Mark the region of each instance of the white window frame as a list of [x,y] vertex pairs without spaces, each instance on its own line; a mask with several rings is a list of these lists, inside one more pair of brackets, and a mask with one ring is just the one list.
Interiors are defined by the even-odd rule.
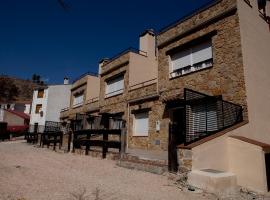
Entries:
[[[188,50],[182,50],[169,56],[170,70],[170,72],[169,77],[172,78],[180,76],[194,72],[203,69],[208,68],[213,66],[213,46],[212,41],[210,38],[209,40],[205,40],[205,41],[193,46],[188,48]],[[200,46],[200,45],[204,45],[202,44],[210,44],[211,50],[211,58],[207,59],[197,63],[194,63],[193,59],[194,55],[193,49]],[[188,66],[177,68],[179,69],[174,69],[172,57],[175,56],[176,56],[176,54],[181,52],[183,51],[190,51],[190,65]],[[205,49],[207,49],[206,47]]]
[[[105,98],[106,98],[118,95],[123,93],[124,91],[124,75],[119,75],[121,76],[118,76],[114,78],[107,80],[105,84],[106,84],[105,93]],[[111,87],[116,87],[117,83],[120,85],[120,88],[109,90],[109,83],[112,82]],[[120,80],[115,82],[114,83],[115,79],[116,80],[118,79]]]
[[[134,122],[133,125],[133,136],[140,137],[148,137],[149,135],[149,112],[142,112],[134,114],[133,121]],[[147,124],[147,127],[141,129],[145,129],[144,131],[140,132],[137,131],[138,127],[137,126],[139,122],[139,118],[141,119],[141,123],[142,122]],[[142,117],[146,117],[144,119],[145,121],[142,120],[144,118]]]

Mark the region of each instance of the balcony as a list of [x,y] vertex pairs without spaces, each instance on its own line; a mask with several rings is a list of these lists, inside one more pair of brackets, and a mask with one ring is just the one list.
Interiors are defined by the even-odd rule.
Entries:
[[243,122],[243,108],[239,105],[223,100],[221,96],[211,96],[194,91],[193,90],[185,89],[184,92],[184,98],[182,101],[182,115],[180,112],[178,116],[184,116],[182,120],[178,121],[177,120],[170,124],[170,135],[180,134],[179,143],[184,142],[185,145],[187,145],[219,132],[231,127],[242,122]]

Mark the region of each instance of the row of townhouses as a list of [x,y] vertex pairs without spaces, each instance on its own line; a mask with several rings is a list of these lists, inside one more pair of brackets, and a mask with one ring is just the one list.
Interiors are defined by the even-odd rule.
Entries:
[[[146,157],[151,154],[151,159],[167,159],[169,171],[190,171],[189,178],[193,185],[200,187],[199,178],[205,172],[219,173],[226,172],[234,174],[237,185],[261,192],[267,192],[270,188],[270,108],[268,104],[270,100],[270,67],[269,63],[270,41],[269,17],[270,13],[270,2],[266,1],[246,0],[217,0],[203,7],[165,28],[157,34],[152,30],[147,30],[139,36],[139,50],[131,48],[110,59],[102,59],[99,63],[99,70],[97,75],[89,73],[84,74],[60,92],[54,91],[53,86],[35,91],[37,98],[45,96],[52,110],[54,104],[63,108],[60,115],[61,124],[71,128],[74,124],[84,129],[88,129],[93,125],[92,116],[102,116],[107,115],[124,121],[127,132],[126,147],[126,153],[138,152]],[[41,99],[34,99],[32,107],[36,114],[31,120],[32,125],[36,123],[36,118],[48,115],[48,121],[59,121],[59,119],[49,119],[51,110],[42,107]],[[83,114],[87,119],[78,118]],[[39,109],[45,112],[40,114]],[[62,99],[59,104],[57,100]],[[47,119],[43,117],[44,123]]]

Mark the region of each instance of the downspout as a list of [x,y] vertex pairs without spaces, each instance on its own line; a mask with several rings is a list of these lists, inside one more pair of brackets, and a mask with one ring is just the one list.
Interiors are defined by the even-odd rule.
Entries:
[[128,109],[127,113],[127,117],[126,132],[126,150],[128,150],[128,144],[129,130],[130,115],[130,105],[128,101],[127,105],[127,109]]

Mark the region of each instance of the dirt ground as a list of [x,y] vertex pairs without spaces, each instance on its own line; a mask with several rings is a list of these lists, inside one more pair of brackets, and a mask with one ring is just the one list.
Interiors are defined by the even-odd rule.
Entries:
[[[116,161],[104,160],[82,155],[67,153],[58,153],[48,149],[35,147],[23,141],[15,141],[11,142],[0,142],[0,200],[173,200],[218,199],[217,197],[197,190],[192,192],[187,190],[183,190],[177,185],[175,180],[166,175],[162,176],[140,171],[132,170],[119,167],[116,165]],[[238,196],[230,199],[268,199],[270,198],[259,197],[253,194],[239,194]]]
[[54,152],[45,148],[38,148],[21,141],[13,142],[0,142],[0,199],[7,200],[66,200],[71,199],[89,200],[141,200],[145,199],[149,200],[204,199],[209,199],[210,196],[188,192],[183,192],[167,177],[139,171],[126,169],[116,166],[116,161],[104,160],[87,156],[59,153]]

